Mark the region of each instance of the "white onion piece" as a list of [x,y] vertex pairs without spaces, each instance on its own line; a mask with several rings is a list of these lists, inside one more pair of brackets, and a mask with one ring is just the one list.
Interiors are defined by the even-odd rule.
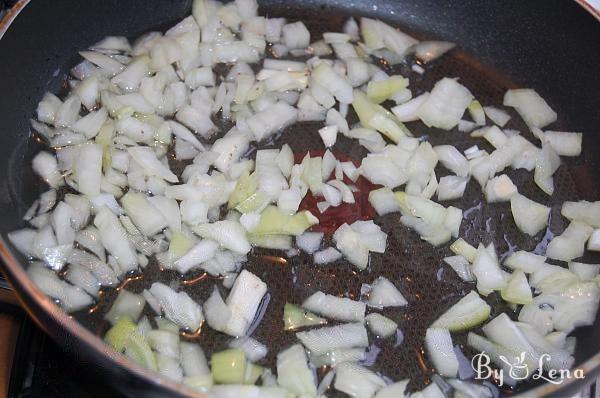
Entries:
[[285,18],[266,18],[265,25],[265,38],[268,42],[275,43],[279,43],[281,36],[282,28],[286,21]]
[[177,111],[176,116],[176,120],[180,122],[205,138],[208,138],[215,132],[216,128],[210,118],[209,111],[208,109],[199,109],[186,105]]
[[346,298],[329,295],[319,291],[311,295],[303,302],[302,307],[314,313],[333,319],[343,321],[364,321],[365,316],[366,306],[364,303]]
[[485,125],[485,114],[483,108],[478,100],[474,100],[469,104],[468,109],[469,113],[474,122],[478,125],[481,126]]
[[244,336],[254,319],[264,296],[267,292],[267,286],[260,278],[244,269],[236,279],[234,284],[227,298],[226,303],[231,312],[231,316],[223,331],[232,336]]
[[147,174],[156,176],[164,179],[167,181],[175,183],[178,182],[178,178],[170,171],[171,170],[158,160],[155,154],[150,147],[139,146],[128,148],[128,152],[132,157],[144,170]]
[[328,181],[333,171],[335,170],[337,161],[335,157],[329,149],[327,149],[324,154],[322,160],[321,166],[322,172],[322,178],[324,181]]
[[48,185],[54,188],[58,187],[61,183],[63,177],[59,171],[56,157],[49,153],[45,151],[41,151],[33,158],[32,163],[32,167],[35,173],[39,175]]
[[472,268],[472,272],[477,282],[477,288],[480,293],[484,294],[493,290],[500,290],[506,286],[506,281],[494,253],[493,257],[481,243],[477,250],[477,254],[473,262]]
[[469,178],[465,177],[453,176],[451,175],[440,178],[437,188],[437,197],[439,201],[451,200],[461,198],[463,195]]
[[327,185],[329,185],[335,188],[340,192],[342,197],[342,201],[345,203],[351,203],[351,204],[355,203],[355,200],[354,195],[351,189],[343,182],[339,180],[332,180],[327,183]]
[[534,181],[545,193],[551,196],[554,191],[554,184],[552,176],[556,171],[560,165],[560,159],[550,143],[543,143],[541,152],[540,150],[536,157],[536,162],[534,176]]
[[379,216],[391,213],[400,211],[400,206],[392,190],[388,188],[379,188],[381,189],[374,190],[369,193],[369,201],[376,211]]
[[121,203],[127,215],[131,218],[134,223],[146,237],[153,236],[167,227],[168,223],[161,211],[151,204],[143,193],[129,192],[121,198]]
[[122,288],[113,303],[109,311],[105,314],[104,318],[112,324],[116,324],[121,317],[126,316],[134,322],[138,320],[146,303],[144,297],[140,295],[132,293]]
[[62,308],[68,312],[73,312],[90,306],[93,302],[92,298],[80,288],[71,285],[64,281],[60,280],[56,274],[39,263],[32,263],[27,270],[28,275],[43,293],[58,300]]
[[547,226],[550,212],[550,208],[533,201],[518,193],[516,193],[510,199],[513,218],[518,228],[523,232],[531,236],[535,236],[540,231]]
[[210,374],[210,369],[205,355],[202,349],[198,344],[181,341],[180,346],[181,364],[185,375],[189,377],[201,375],[206,375]]
[[383,156],[373,155],[363,158],[359,170],[360,174],[366,178],[371,182],[375,184],[380,184],[392,189],[404,184],[408,179],[404,171],[388,158]]
[[485,196],[488,203],[509,201],[513,194],[517,193],[517,188],[507,175],[503,174],[488,181],[485,187]]
[[116,75],[122,71],[125,67],[120,63],[112,58],[94,51],[82,51],[78,53],[85,59],[101,68],[108,76],[112,76]]
[[25,256],[29,257],[35,255],[34,248],[34,241],[37,234],[36,230],[26,228],[14,231],[13,231],[8,234],[8,238],[10,241],[17,249],[20,252]]
[[295,344],[289,348],[280,352],[277,356],[277,383],[292,393],[298,396],[316,396],[317,392],[316,380],[312,370],[308,367],[306,354],[301,345]]
[[287,24],[282,27],[283,42],[287,47],[291,49],[306,48],[310,43],[310,34],[307,28],[302,22],[298,21],[298,22]]
[[313,259],[314,263],[321,265],[326,264],[337,261],[342,258],[342,254],[339,251],[332,247],[328,247],[320,251],[314,252]]
[[98,281],[92,273],[92,272],[84,267],[78,265],[70,264],[65,279],[75,286],[79,287],[93,297],[97,299],[99,293],[100,285]]
[[231,311],[222,298],[217,287],[215,286],[211,294],[203,305],[204,314],[207,322],[210,327],[218,331],[223,331],[231,317]]
[[115,272],[103,261],[102,261],[90,253],[77,249],[73,249],[67,261],[71,264],[75,264],[84,267],[90,270],[102,286],[112,286],[118,283],[119,281]]
[[299,188],[292,188],[281,191],[278,198],[277,203],[278,208],[284,213],[292,215],[296,213],[303,198],[302,193]]
[[191,331],[195,331],[200,328],[204,319],[201,306],[192,300],[186,292],[177,292],[165,285],[159,282],[154,282],[150,288],[149,291],[155,299],[164,313],[166,318],[178,325]]
[[102,108],[97,111],[88,113],[88,114],[74,123],[72,127],[73,131],[79,133],[84,134],[86,138],[90,139],[96,136],[105,122],[108,116],[108,111],[104,108]]
[[223,247],[240,254],[246,254],[252,249],[248,242],[244,228],[238,222],[226,220],[222,220],[207,224],[202,224],[194,227],[193,231],[201,237],[215,240]]
[[458,359],[454,350],[452,339],[448,329],[436,328],[428,328],[426,332],[425,341],[427,352],[437,372],[441,375],[447,377],[456,377],[458,373],[459,363]]
[[536,254],[524,251],[518,251],[513,253],[505,259],[503,265],[511,268],[515,270],[520,270],[526,273],[532,273],[542,268],[546,265],[546,257],[544,256],[536,255]]
[[362,398],[372,398],[378,390],[386,386],[385,381],[375,373],[364,367],[354,363],[346,362],[336,366],[336,376],[334,384],[334,388],[339,391],[343,392],[353,397]]
[[508,347],[518,353],[525,353],[525,363],[531,363],[533,359],[537,365],[539,355],[535,351],[523,333],[509,317],[506,313],[502,313],[492,320],[482,328],[486,336],[493,342],[503,347]]
[[567,201],[563,203],[561,210],[561,214],[568,219],[572,221],[580,221],[589,225],[595,228],[600,228],[600,201],[593,202],[583,201],[574,202],[570,201]]
[[553,131],[545,131],[543,135],[544,139],[549,143],[559,156],[578,156],[581,154],[583,133]]
[[123,273],[136,269],[139,263],[134,249],[127,238],[127,234],[123,227],[117,218],[108,208],[103,206],[98,212],[94,220],[94,224],[98,229],[101,241],[103,245],[109,253],[115,257],[120,268]]
[[232,348],[237,348],[241,349],[245,353],[248,360],[252,362],[257,362],[261,360],[266,356],[268,352],[268,348],[263,344],[256,340],[250,337],[242,337],[235,339],[231,340],[228,346]]
[[331,126],[326,126],[318,130],[318,132],[325,146],[325,147],[329,148],[333,146],[335,143],[337,138],[338,128],[335,124]]
[[380,338],[386,338],[391,336],[395,334],[398,326],[395,322],[388,318],[387,318],[380,314],[376,313],[371,313],[365,317],[368,326],[371,332]]
[[180,258],[176,260],[174,264],[177,270],[182,274],[184,274],[195,267],[213,258],[215,255],[218,248],[218,243],[207,239],[201,241]]
[[337,248],[344,256],[351,263],[361,270],[363,270],[368,266],[369,258],[369,249],[362,240],[363,236],[347,224],[344,224],[335,231],[333,239]]
[[308,254],[312,254],[316,252],[319,248],[321,244],[324,234],[320,232],[304,232],[304,233],[296,237],[296,245],[302,250]]
[[448,145],[440,145],[433,148],[438,156],[440,162],[448,169],[453,172],[460,177],[464,177],[470,174],[470,168],[467,160],[454,146]]
[[345,78],[341,76],[331,67],[326,62],[322,62],[312,71],[312,78],[319,84],[325,88],[338,99],[337,100],[343,103],[352,103],[353,99],[352,87]]
[[587,246],[587,250],[592,251],[596,251],[596,252],[600,251],[600,229],[595,229],[591,235],[590,236]]
[[248,119],[246,121],[256,140],[260,141],[269,137],[279,130],[288,126],[296,121],[298,114],[296,109],[282,102],[279,102],[267,110],[255,114]]
[[469,90],[453,79],[448,78],[444,78],[437,82],[430,94],[418,109],[418,116],[427,126],[440,128],[445,130],[449,130],[455,127],[463,116],[464,112],[473,99],[473,97]]
[[377,308],[394,307],[404,306],[408,304],[408,302],[393,283],[383,276],[380,276],[372,283],[368,298],[368,306]]
[[291,148],[288,144],[284,144],[280,150],[279,154],[277,156],[277,163],[283,175],[287,178],[289,178],[291,174],[292,168],[294,164],[294,157],[293,152]]
[[296,333],[296,335],[305,347],[314,355],[321,355],[337,349],[364,347],[368,347],[368,337],[367,332],[363,324],[359,323],[351,323],[330,327],[324,327]]
[[166,198],[165,196],[156,195],[148,198],[147,199],[162,215],[167,222],[168,227],[173,231],[177,231],[181,230],[181,217],[178,203],[173,199]]
[[515,89],[513,90],[508,90],[505,94],[503,102],[503,105],[513,107],[516,109],[519,114],[530,128],[536,127],[538,128],[542,128],[553,122],[557,119],[557,114],[550,107],[544,99],[535,91],[531,89]]
[[503,128],[510,119],[510,115],[506,112],[498,108],[491,106],[482,107],[486,116],[491,120],[497,125]]
[[469,262],[464,256],[460,255],[456,255],[454,256],[450,256],[443,259],[445,263],[451,266],[453,269],[461,279],[467,282],[471,282],[475,280],[475,278],[471,270]]
[[74,215],[74,209],[70,205],[61,200],[55,208],[52,214],[52,224],[56,237],[58,245],[72,245],[75,239],[75,231],[71,225],[71,220]]
[[321,187],[321,192],[327,202],[333,207],[338,207],[342,202],[342,195],[340,191],[334,187],[328,184],[323,184]]
[[[381,389],[376,393],[375,398],[395,398],[404,397],[407,395],[405,391],[410,380],[406,379],[386,386]],[[490,398],[492,397],[487,397]]]
[[585,243],[589,238],[593,232],[593,228],[579,221],[572,221],[562,234],[553,238],[547,246],[546,255],[550,258],[564,261],[568,261],[580,257],[584,254]]

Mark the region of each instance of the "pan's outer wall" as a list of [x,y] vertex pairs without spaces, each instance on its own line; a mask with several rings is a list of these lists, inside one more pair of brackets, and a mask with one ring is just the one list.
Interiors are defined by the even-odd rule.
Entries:
[[[280,9],[290,4],[294,7],[323,8],[323,12],[342,10],[346,13],[370,15],[427,33],[433,37],[453,41],[488,65],[503,72],[514,81],[535,88],[562,115],[566,115],[568,124],[574,130],[586,132],[585,144],[593,149],[587,153],[600,154],[600,111],[600,80],[597,76],[600,59],[600,25],[574,2],[561,0],[456,0],[450,1],[422,0],[389,0],[351,1],[313,0],[289,2],[278,0],[260,1],[266,11],[270,5]],[[192,0],[110,0],[94,1],[62,0],[58,1],[34,1],[23,10],[0,42],[0,150],[4,152],[0,162],[0,231],[2,237],[19,226],[21,216],[33,199],[34,191],[26,184],[31,154],[27,144],[29,128],[28,120],[45,90],[59,92],[64,81],[64,71],[76,62],[76,52],[108,35],[122,35],[133,38],[153,28],[162,28],[188,14]],[[0,253],[5,260],[6,273],[34,317],[51,336],[84,361],[96,365],[96,370],[132,396],[165,396],[168,389],[176,386],[155,379],[139,368],[133,367],[133,373],[114,364],[98,339],[59,311],[27,281],[17,261],[1,241]],[[589,338],[578,342],[588,351],[588,357],[600,351],[600,339]],[[563,396],[570,395],[566,390],[556,391],[545,386],[535,392]],[[587,159],[595,171],[600,171],[600,161],[596,157]],[[586,199],[597,199],[597,186],[585,192]],[[600,325],[597,320],[591,337],[600,335]],[[597,375],[599,358],[596,354],[595,362],[587,364],[595,367]]]

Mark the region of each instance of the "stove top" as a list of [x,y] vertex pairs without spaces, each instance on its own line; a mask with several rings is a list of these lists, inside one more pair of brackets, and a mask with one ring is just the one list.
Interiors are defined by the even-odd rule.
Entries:
[[10,298],[12,293],[0,275],[0,312],[0,338],[7,349],[13,348],[11,352],[6,352],[4,357],[0,358],[0,369],[4,369],[4,376],[0,381],[4,385],[0,387],[0,395],[5,391],[7,398],[92,398],[109,397],[119,398],[124,397],[107,383],[94,379],[92,368],[83,366],[68,355],[40,330],[21,308]]

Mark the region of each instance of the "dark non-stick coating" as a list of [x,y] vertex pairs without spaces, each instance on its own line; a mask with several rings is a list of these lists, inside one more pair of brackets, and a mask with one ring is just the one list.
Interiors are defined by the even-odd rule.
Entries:
[[[468,1],[442,2],[422,1],[379,1],[361,2],[309,1],[301,2],[261,1],[262,13],[304,20],[315,36],[326,30],[340,30],[346,15],[371,15],[400,26],[420,37],[455,41],[461,48],[435,64],[422,78],[406,68],[397,71],[410,75],[413,93],[431,89],[433,82],[443,76],[459,77],[482,103],[499,105],[505,89],[520,86],[535,87],[559,114],[559,121],[553,127],[557,130],[583,131],[585,147],[583,158],[566,161],[555,176],[557,191],[550,200],[532,183],[531,173],[510,171],[509,175],[526,196],[553,206],[550,230],[532,239],[516,230],[508,205],[481,205],[481,190],[473,181],[462,200],[448,203],[468,211],[460,233],[471,243],[494,241],[501,256],[514,249],[545,250],[538,242],[563,230],[567,222],[560,215],[560,203],[565,200],[581,199],[598,200],[598,152],[600,145],[597,129],[600,124],[600,85],[595,75],[600,56],[600,25],[574,2],[542,1]],[[163,29],[189,13],[190,1],[118,1],[84,2],[63,0],[59,2],[35,2],[27,6],[0,43],[0,104],[3,132],[0,138],[4,152],[0,196],[3,235],[21,225],[19,219],[41,188],[30,171],[29,160],[39,146],[28,139],[28,119],[44,91],[59,92],[64,89],[65,74],[77,61],[76,52],[108,35],[123,35],[134,38],[151,29]],[[266,281],[273,296],[264,320],[254,337],[270,342],[271,354],[267,360],[271,365],[276,351],[293,341],[293,335],[280,332],[282,307],[285,300],[298,303],[317,289],[336,294],[359,294],[361,283],[369,283],[380,274],[396,281],[409,300],[409,308],[384,313],[399,323],[405,337],[404,343],[394,349],[392,340],[375,342],[384,349],[374,365],[394,380],[407,377],[412,379],[411,388],[422,388],[429,378],[427,366],[420,365],[422,339],[426,327],[468,288],[440,260],[449,253],[446,247],[434,249],[400,224],[397,216],[386,216],[376,220],[389,235],[389,246],[385,255],[372,255],[369,272],[356,275],[345,262],[319,268],[312,266],[307,256],[291,258],[285,267],[270,263],[258,253],[250,257],[248,268]],[[129,391],[142,391],[151,385],[133,377],[128,383],[124,371],[110,368],[110,362],[87,343],[78,332],[69,332],[17,283],[24,300],[49,333],[88,361],[100,364],[103,372]],[[316,131],[318,124],[301,124],[285,132],[279,142],[288,142],[295,151],[323,150]],[[408,126],[419,136],[427,134],[432,144],[450,143],[462,150],[473,144],[463,133],[426,130],[420,122]],[[595,326],[578,330],[577,364],[586,361],[600,350],[598,335],[600,324],[596,322]],[[97,314],[76,316],[95,333],[102,333],[106,327],[98,316],[109,307],[111,294],[107,294]],[[162,273],[151,266],[144,279],[127,285],[137,292],[154,279],[173,280],[174,274]],[[205,299],[213,282],[209,279],[184,287],[194,298]],[[224,347],[225,338],[209,331],[200,337],[201,344],[207,349]],[[336,145],[337,150],[357,159],[365,152],[354,142],[342,140]],[[527,131],[514,113],[508,127]],[[499,304],[494,311],[508,310]],[[534,388],[534,384],[525,384],[522,389]]]

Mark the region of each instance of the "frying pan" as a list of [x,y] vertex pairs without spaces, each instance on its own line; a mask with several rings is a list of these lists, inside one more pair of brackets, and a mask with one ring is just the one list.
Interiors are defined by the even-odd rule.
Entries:
[[[442,75],[458,76],[483,104],[500,104],[502,94],[508,87],[534,87],[560,115],[555,130],[584,131],[584,154],[578,159],[565,161],[555,176],[557,191],[551,199],[545,198],[525,174],[509,173],[524,194],[553,206],[549,233],[560,233],[567,223],[560,215],[561,201],[574,199],[599,200],[600,149],[600,80],[597,73],[600,62],[600,24],[576,2],[560,0],[453,0],[379,0],[361,1],[311,0],[260,0],[261,14],[304,20],[315,35],[328,30],[339,30],[347,15],[364,15],[381,19],[421,38],[449,40],[460,47],[443,59],[422,78],[411,74],[411,89],[426,90]],[[41,328],[100,379],[110,383],[130,396],[195,396],[190,390],[158,377],[107,348],[98,336],[105,326],[96,317],[83,314],[68,317],[25,276],[24,259],[5,243],[7,233],[20,227],[22,215],[43,188],[30,170],[31,157],[41,148],[30,136],[28,121],[45,91],[64,92],[67,72],[78,61],[76,53],[108,35],[122,35],[133,39],[150,30],[163,30],[190,13],[191,0],[93,0],[32,1],[23,8],[0,42],[0,154],[0,220],[2,268],[25,308]],[[282,294],[283,299],[297,302],[307,296],[306,286],[334,293],[360,290],[360,284],[383,274],[394,280],[409,297],[409,309],[401,314],[405,340],[397,350],[384,350],[379,360],[391,370],[391,378],[411,377],[414,388],[422,388],[429,378],[428,370],[417,365],[425,328],[443,311],[453,304],[468,287],[440,265],[448,249],[434,249],[398,223],[397,218],[391,217],[376,220],[390,236],[387,254],[372,258],[370,274],[353,277],[347,266],[313,269],[305,257],[290,259],[286,269],[267,262],[269,251],[259,251],[252,256],[247,267],[266,279],[272,295]],[[524,238],[517,230],[504,205],[480,205],[480,189],[471,184],[463,199],[452,204],[469,211],[460,234],[473,242],[493,242],[502,254],[513,248],[542,251],[544,240]],[[568,381],[560,385],[524,384],[518,391],[537,396],[569,396],[600,375],[600,322],[598,318],[593,326],[577,329],[576,365],[584,369],[587,379]],[[282,301],[273,299],[256,336],[280,347],[294,339],[279,332]],[[322,150],[316,131],[317,125],[304,124],[284,133],[280,142],[288,142],[295,151]],[[447,141],[461,149],[472,143],[455,132],[445,133],[409,125],[417,135],[427,134],[433,145]],[[364,156],[360,149],[343,140],[338,150],[350,158]],[[211,284],[191,286],[192,297],[201,298]],[[208,332],[201,344],[219,345],[219,338]],[[172,278],[150,268],[148,279]],[[526,131],[514,114],[512,127]],[[143,288],[144,281],[127,287],[135,291]],[[299,279],[294,285],[288,275],[296,271]],[[599,262],[597,257],[591,256],[583,260]],[[494,311],[505,310],[498,303]]]

